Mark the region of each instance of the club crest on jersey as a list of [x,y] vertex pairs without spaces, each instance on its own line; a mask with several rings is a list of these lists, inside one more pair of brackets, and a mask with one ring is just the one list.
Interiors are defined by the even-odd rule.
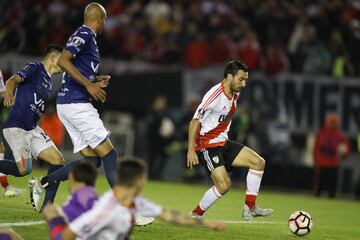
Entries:
[[204,116],[205,112],[206,111],[202,108],[198,110],[199,119],[200,118],[202,118]]
[[218,156],[214,156],[212,159],[214,163],[218,164],[219,162],[219,157]]

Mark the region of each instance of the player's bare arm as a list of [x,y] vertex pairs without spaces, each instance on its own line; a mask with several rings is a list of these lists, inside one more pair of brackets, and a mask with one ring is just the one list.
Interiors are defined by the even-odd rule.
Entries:
[[106,92],[100,88],[97,83],[93,83],[91,82],[78,71],[71,61],[72,60],[74,56],[73,55],[70,51],[64,50],[58,62],[58,65],[80,84],[84,86],[89,93],[94,99],[98,101],[105,102],[106,98]]
[[198,132],[200,129],[200,124],[199,120],[195,119],[192,119],[189,125],[188,142],[187,162],[187,168],[188,166],[191,170],[195,165],[199,164],[199,160],[195,150],[196,142],[196,136]]
[[13,105],[14,105],[15,101],[14,92],[17,85],[19,83],[22,81],[21,77],[16,74],[15,74],[6,81],[6,88],[4,100],[4,106],[9,107]]
[[[48,204],[43,208],[42,213],[43,218],[49,223],[50,223],[50,229],[51,227],[56,228],[57,226],[57,229],[62,228],[63,228],[60,234],[61,234],[61,239],[66,240],[73,240],[77,237],[76,236],[69,228],[69,227],[59,222],[57,224],[55,218],[60,218],[62,217],[58,210],[58,207],[54,204]],[[52,229],[49,230],[52,231]]]
[[198,225],[212,229],[217,231],[221,231],[225,229],[226,225],[222,222],[210,221],[202,219],[197,218],[193,218],[183,213],[170,209],[165,209],[161,214],[159,217],[162,220],[173,224],[192,225]]

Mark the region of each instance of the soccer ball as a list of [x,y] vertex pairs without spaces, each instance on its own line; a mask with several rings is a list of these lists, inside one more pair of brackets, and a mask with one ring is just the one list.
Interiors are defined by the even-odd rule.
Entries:
[[310,214],[304,211],[296,211],[290,215],[288,225],[291,232],[298,236],[302,236],[306,235],[312,230],[313,224],[312,218]]

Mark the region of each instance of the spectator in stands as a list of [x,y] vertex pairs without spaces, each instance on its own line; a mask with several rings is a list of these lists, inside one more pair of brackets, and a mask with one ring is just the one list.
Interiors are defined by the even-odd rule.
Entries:
[[338,171],[339,166],[342,160],[344,160],[350,155],[351,147],[349,141],[341,130],[339,120],[336,114],[331,114],[326,117],[325,124],[323,128],[319,130],[319,131],[316,135],[314,150],[314,161],[315,165],[314,186],[313,184],[315,196],[319,196],[324,190],[329,192],[329,197],[334,198],[336,194]]
[[166,153],[166,148],[170,141],[173,135],[175,130],[173,121],[170,118],[168,113],[167,98],[162,95],[155,97],[150,110],[146,118],[147,122],[148,137],[149,151],[149,179],[162,179],[166,163],[167,154]]

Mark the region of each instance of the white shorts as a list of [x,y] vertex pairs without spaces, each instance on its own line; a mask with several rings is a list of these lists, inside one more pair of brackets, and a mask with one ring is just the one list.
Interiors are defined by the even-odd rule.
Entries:
[[57,110],[58,116],[65,127],[71,138],[74,147],[73,152],[76,153],[89,146],[94,149],[100,144],[109,136],[110,132],[105,128],[103,123],[98,113],[97,109],[95,109],[91,103],[75,103],[71,104],[57,104]]
[[28,159],[33,157],[37,158],[42,151],[52,146],[56,148],[55,144],[52,141],[46,133],[37,125],[33,130],[27,131],[21,128],[3,128],[3,134],[5,139],[9,145],[13,153],[16,162],[20,162],[23,159]]

